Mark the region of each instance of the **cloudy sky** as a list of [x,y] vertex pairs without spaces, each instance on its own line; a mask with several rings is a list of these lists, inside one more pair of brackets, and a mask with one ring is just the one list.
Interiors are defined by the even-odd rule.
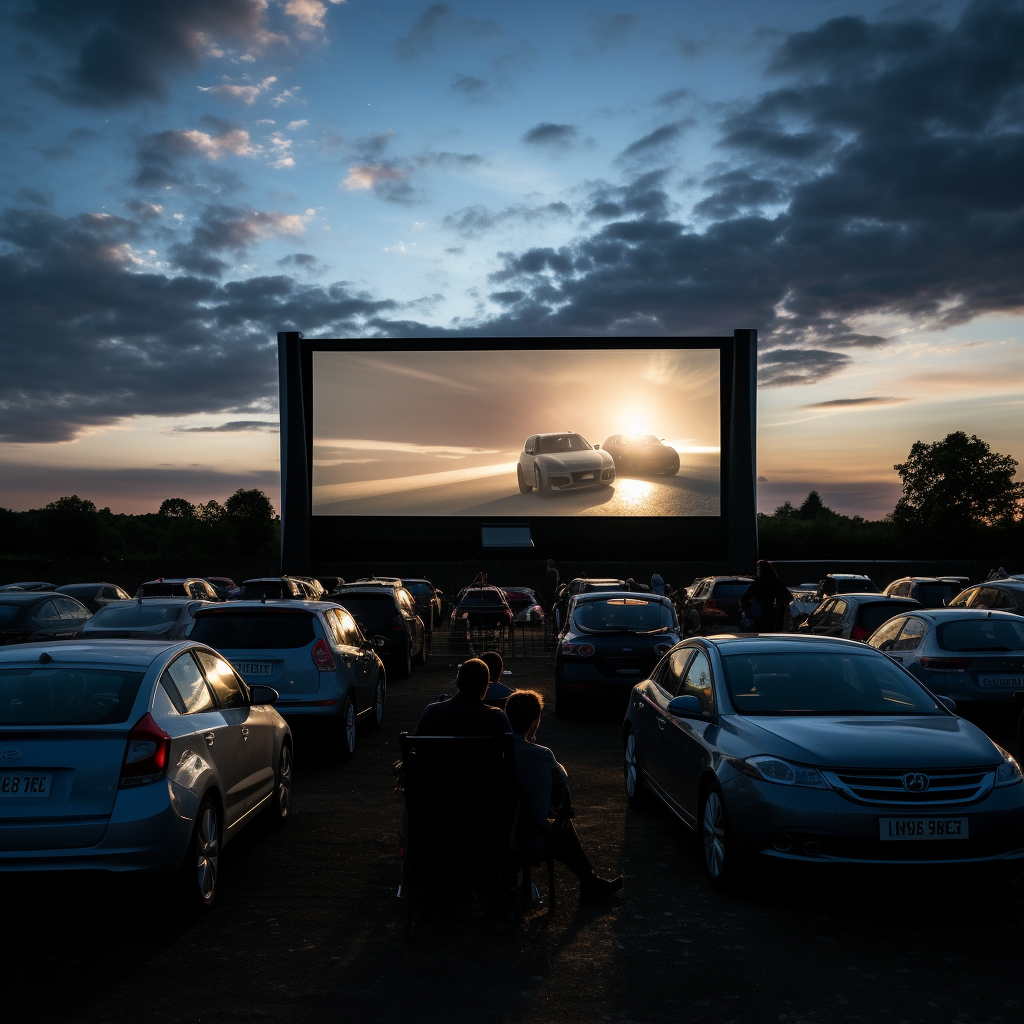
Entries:
[[721,334],[749,326],[760,331],[759,464],[763,508],[816,487],[840,510],[882,515],[899,493],[893,468],[913,443],[963,428],[1024,462],[1024,2],[895,3],[860,0],[677,0],[428,4],[389,0],[5,0],[0,38],[4,103],[0,126],[0,505],[24,509],[73,491],[120,511],[152,510],[163,497],[222,498],[240,484],[277,492],[275,332],[286,328],[317,336]]

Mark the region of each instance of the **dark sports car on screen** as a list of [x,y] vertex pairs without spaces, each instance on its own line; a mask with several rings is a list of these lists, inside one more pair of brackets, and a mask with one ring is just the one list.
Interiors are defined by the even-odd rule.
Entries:
[[535,489],[543,496],[548,496],[557,491],[568,491],[609,485],[615,480],[615,465],[611,455],[591,445],[581,435],[571,432],[535,434],[526,439],[516,470],[520,493],[528,493]]
[[582,593],[570,599],[565,627],[559,635],[555,658],[556,715],[566,717],[585,707],[613,704],[621,708],[636,682],[648,675],[661,656],[679,641],[681,635],[671,599],[653,593],[613,592]]
[[621,434],[611,436],[604,442],[603,449],[612,456],[616,469],[620,473],[666,475],[675,475],[681,466],[678,452],[653,435],[642,435],[636,438]]

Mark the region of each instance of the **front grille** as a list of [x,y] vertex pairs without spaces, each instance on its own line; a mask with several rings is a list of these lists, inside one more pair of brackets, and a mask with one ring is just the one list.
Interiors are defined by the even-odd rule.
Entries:
[[[831,785],[846,797],[859,803],[878,805],[914,807],[945,806],[970,803],[981,799],[993,788],[995,771],[991,768],[969,769],[934,769],[911,773],[889,769],[872,770],[868,769],[827,771],[823,773]],[[912,791],[905,786],[904,779],[909,774],[924,776],[929,785],[922,791]]]

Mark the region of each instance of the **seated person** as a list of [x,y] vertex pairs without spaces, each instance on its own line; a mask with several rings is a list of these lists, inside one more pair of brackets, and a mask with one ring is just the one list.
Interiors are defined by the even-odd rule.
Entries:
[[[568,803],[567,773],[555,758],[551,750],[535,742],[543,708],[543,697],[535,691],[519,690],[511,694],[506,701],[506,716],[512,727],[519,781],[528,805],[532,819],[539,832],[547,832],[547,821],[554,793],[557,804]],[[587,899],[603,899],[623,888],[622,875],[605,880],[594,873],[571,820],[567,819],[556,840],[553,856],[563,863],[581,880],[581,896]]]
[[488,666],[490,682],[484,698],[485,702],[493,706],[500,706],[515,690],[502,682],[503,668],[503,658],[497,651],[488,651],[479,655],[479,659]]
[[415,734],[423,736],[501,736],[512,731],[508,719],[500,709],[488,706],[482,702],[490,682],[490,677],[487,665],[479,659],[469,659],[460,666],[456,681],[457,693],[446,700],[428,705],[415,729]]

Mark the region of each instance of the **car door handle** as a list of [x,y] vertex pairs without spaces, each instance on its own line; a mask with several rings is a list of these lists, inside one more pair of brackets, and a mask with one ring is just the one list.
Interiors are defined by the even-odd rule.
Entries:
[[213,747],[215,740],[215,733],[211,732],[203,733],[203,737],[208,746]]
[[666,722],[667,721],[663,718],[657,715],[656,719],[659,729],[662,730],[665,728]]

